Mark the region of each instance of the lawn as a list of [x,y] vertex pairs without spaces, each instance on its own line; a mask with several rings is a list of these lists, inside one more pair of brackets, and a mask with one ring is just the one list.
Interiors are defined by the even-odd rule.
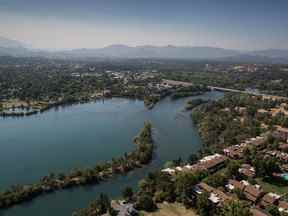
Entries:
[[258,184],[262,186],[263,190],[266,192],[272,192],[276,193],[280,195],[283,195],[288,193],[288,183],[280,182],[270,179],[266,179],[264,180],[260,178],[257,178],[256,180]]
[[189,210],[187,209],[182,205],[178,203],[168,204],[169,203],[165,203],[163,204],[159,204],[158,206],[159,208],[160,209],[155,212],[151,213],[144,213],[145,216],[197,216],[197,214],[193,211],[189,209]]

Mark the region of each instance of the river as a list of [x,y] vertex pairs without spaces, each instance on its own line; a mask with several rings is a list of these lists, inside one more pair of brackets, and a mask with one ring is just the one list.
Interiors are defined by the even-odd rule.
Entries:
[[[104,101],[63,107],[33,116],[20,118],[6,118],[0,120],[0,142],[1,146],[0,157],[0,168],[1,172],[0,183],[0,190],[2,191],[15,184],[27,184],[39,181],[39,178],[52,172],[56,173],[67,172],[74,168],[84,168],[94,166],[97,162],[109,160],[121,156],[126,152],[132,151],[135,147],[132,140],[143,126],[144,121],[151,121],[153,128],[153,136],[156,146],[154,159],[150,165],[132,172],[124,176],[118,176],[100,185],[81,187],[49,194],[37,198],[31,201],[0,212],[0,216],[70,216],[73,210],[85,207],[89,202],[97,197],[101,192],[106,193],[115,198],[120,195],[125,186],[131,186],[136,187],[139,180],[149,172],[159,168],[167,161],[181,157],[185,160],[192,153],[196,152],[201,148],[202,144],[196,129],[192,123],[188,112],[184,111],[185,103],[189,98],[174,100],[167,98],[161,101],[151,110],[147,110],[143,105],[143,101],[118,98],[113,98]],[[224,94],[217,92],[209,92],[202,96],[193,97],[191,98],[217,99]]]

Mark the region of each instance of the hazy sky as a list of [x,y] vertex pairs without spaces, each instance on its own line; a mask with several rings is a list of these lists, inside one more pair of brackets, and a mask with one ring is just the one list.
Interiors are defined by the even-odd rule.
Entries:
[[288,0],[0,0],[0,35],[6,37],[26,42],[36,48],[91,48],[102,47],[113,44],[140,45],[154,45],[161,46],[166,45],[213,46],[236,49],[247,49],[288,48]]

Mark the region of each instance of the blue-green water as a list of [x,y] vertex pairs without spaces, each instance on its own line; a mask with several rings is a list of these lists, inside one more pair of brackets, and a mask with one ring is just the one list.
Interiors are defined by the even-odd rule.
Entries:
[[[201,142],[196,129],[192,123],[188,112],[184,112],[185,101],[189,98],[172,101],[168,98],[161,101],[151,110],[146,110],[141,101],[117,98],[85,104],[77,105],[50,111],[43,114],[18,119],[8,118],[0,120],[0,142],[1,146],[0,157],[0,168],[1,172],[0,181],[1,191],[14,184],[23,184],[37,182],[40,177],[52,173],[67,172],[73,168],[83,168],[93,166],[100,161],[104,161],[121,156],[135,147],[131,141],[143,126],[144,121],[148,120],[152,122],[154,139],[157,146],[154,160],[150,165],[132,172],[125,176],[119,176],[99,185],[83,187],[58,192],[42,196],[32,201],[1,212],[0,215],[11,216],[70,216],[73,210],[84,207],[102,192],[114,197],[118,197],[125,186],[136,186],[139,180],[149,172],[162,166],[165,161],[175,159],[179,157],[186,158],[201,147]],[[223,95],[218,92],[211,92],[199,97],[215,99]]]
[[281,175],[284,180],[288,181],[288,173],[285,173]]

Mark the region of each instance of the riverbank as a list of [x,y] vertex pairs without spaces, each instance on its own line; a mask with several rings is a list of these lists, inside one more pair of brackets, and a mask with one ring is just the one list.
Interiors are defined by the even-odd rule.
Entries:
[[171,99],[176,100],[176,99],[202,95],[209,91],[209,89],[203,86],[193,86],[186,87],[181,87],[173,89],[168,89],[160,90],[153,92],[145,93],[144,91],[140,93],[136,91],[136,92],[113,92],[109,90],[105,90],[101,92],[91,93],[84,95],[61,97],[57,99],[51,100],[34,100],[28,101],[17,99],[9,99],[4,101],[0,101],[0,117],[6,118],[7,117],[21,117],[30,116],[41,113],[45,112],[53,108],[70,105],[77,104],[87,103],[99,100],[104,100],[110,98],[116,97],[120,98],[135,99],[142,100],[146,108],[150,110],[161,100],[167,96],[171,94]]
[[[280,185],[279,177],[276,173],[284,172],[288,154],[283,151],[281,155],[286,157],[279,157],[279,152],[283,150],[283,142],[287,142],[287,129],[282,128],[287,124],[287,120],[274,115],[272,111],[281,107],[286,109],[288,105],[280,101],[273,101],[260,97],[253,97],[245,95],[228,94],[218,101],[204,104],[197,108],[198,116],[197,124],[203,127],[208,137],[216,136],[216,138],[223,136],[225,143],[220,143],[222,139],[206,144],[206,151],[202,151],[196,155],[192,155],[186,163],[181,159],[171,161],[165,164],[166,168],[149,174],[139,182],[139,189],[135,194],[132,190],[124,190],[123,197],[130,206],[140,211],[157,212],[157,204],[165,202],[173,203],[180,202],[188,208],[196,209],[200,215],[222,215],[237,206],[242,215],[248,215],[255,211],[271,212],[267,204],[275,205],[275,209],[279,213],[277,207],[279,200],[279,210],[283,203],[287,204],[287,197],[285,198],[285,190],[287,183],[282,180]],[[250,196],[251,189],[257,191],[257,195]],[[240,189],[242,193],[236,193],[235,188]],[[269,201],[270,197],[275,197],[276,201]],[[195,105],[202,104],[202,101],[196,101]],[[264,124],[272,127],[260,127]],[[221,133],[215,136],[215,130]],[[130,191],[128,198],[126,191]],[[214,128],[209,128],[211,123]],[[224,136],[221,134],[224,128]],[[202,138],[206,140],[207,136]]]
[[134,139],[136,146],[136,150],[126,154],[118,159],[114,159],[110,162],[106,162],[102,164],[99,164],[92,168],[82,170],[77,168],[68,174],[50,174],[41,178],[40,182],[29,185],[13,186],[8,190],[0,193],[0,208],[8,208],[14,205],[31,200],[39,196],[44,194],[79,186],[99,183],[106,180],[116,174],[125,174],[130,171],[149,163],[152,159],[153,150],[152,129],[151,123],[145,121],[144,127]]
[[172,93],[171,98],[171,99],[176,100],[176,99],[188,97],[195,96],[203,95],[205,93],[211,91],[206,86],[196,85],[192,85],[187,87],[182,87],[178,89],[177,89]]
[[37,114],[43,113],[53,108],[63,107],[71,105],[87,103],[107,98],[111,98],[107,96],[99,96],[95,97],[90,96],[92,97],[87,97],[75,99],[76,98],[70,98],[60,99],[56,101],[35,101],[29,102],[25,101],[17,100],[16,99],[7,101],[0,104],[2,106],[0,110],[0,117],[20,117],[31,116]]
[[[175,159],[175,155],[180,156],[184,159],[201,148],[202,144],[197,132],[190,120],[189,113],[183,111],[186,101],[200,97],[206,100],[211,100],[222,97],[222,93],[210,92],[202,96],[172,100],[167,97],[157,103],[155,107],[149,111],[144,107],[142,101],[119,98],[114,98],[94,103],[89,103],[70,106],[48,111],[41,115],[37,115],[29,118],[6,119],[2,121],[3,127],[0,126],[2,130],[1,142],[4,143],[1,156],[3,162],[1,168],[3,175],[1,179],[2,189],[7,188],[12,184],[28,184],[36,181],[50,170],[59,173],[66,173],[74,167],[84,168],[93,166],[97,162],[110,160],[133,150],[133,146],[130,141],[146,119],[153,123],[153,139],[158,148],[151,164],[135,170],[126,175],[117,175],[99,185],[90,185],[60,191],[42,196],[26,204],[18,205],[0,213],[6,216],[38,215],[47,216],[52,214],[56,216],[70,215],[73,210],[86,207],[88,203],[101,193],[105,192],[113,199],[119,197],[123,188],[130,186],[136,189],[140,179],[159,168],[167,161]],[[16,163],[10,154],[15,155],[21,163]],[[31,170],[30,175],[26,175],[27,169]],[[19,173],[19,178],[15,179],[15,173]],[[9,168],[4,164],[12,164]],[[61,164],[57,162],[61,157]]]

